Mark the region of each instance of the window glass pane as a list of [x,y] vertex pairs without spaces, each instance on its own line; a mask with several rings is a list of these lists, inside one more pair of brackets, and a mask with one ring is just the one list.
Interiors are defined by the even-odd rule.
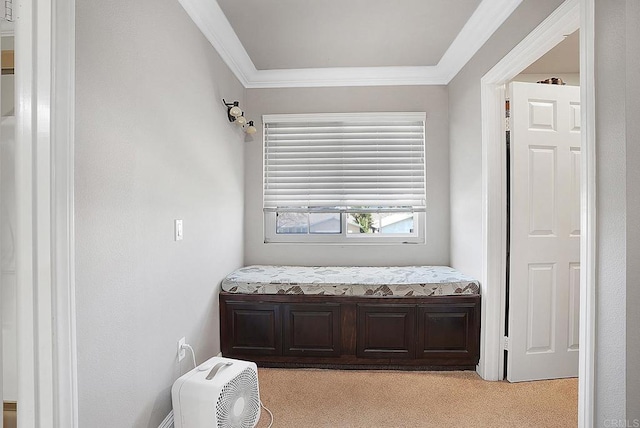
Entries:
[[348,234],[414,234],[414,214],[410,212],[404,213],[350,213],[348,219]]
[[309,213],[285,212],[285,213],[276,213],[276,234],[307,234],[309,230]]
[[379,219],[375,226],[377,233],[386,234],[414,234],[414,215],[410,212],[405,213],[379,213]]
[[311,234],[341,234],[341,217],[340,213],[309,213],[309,229]]

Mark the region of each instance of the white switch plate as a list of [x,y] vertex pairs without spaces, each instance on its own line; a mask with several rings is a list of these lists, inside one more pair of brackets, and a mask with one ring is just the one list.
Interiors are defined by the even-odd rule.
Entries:
[[183,240],[183,220],[179,219],[175,219],[175,229],[174,227],[175,234],[175,241],[178,241]]
[[186,355],[186,350],[183,348],[182,347],[186,342],[186,338],[184,337],[178,341],[178,361],[182,361],[182,359],[184,359]]

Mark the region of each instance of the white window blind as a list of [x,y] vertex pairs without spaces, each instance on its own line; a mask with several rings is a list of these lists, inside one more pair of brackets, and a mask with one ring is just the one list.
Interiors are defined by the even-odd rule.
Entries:
[[318,211],[347,212],[424,211],[426,207],[425,176],[425,113],[373,113],[360,114],[267,115],[263,117],[264,129],[264,211],[292,211],[303,212]]

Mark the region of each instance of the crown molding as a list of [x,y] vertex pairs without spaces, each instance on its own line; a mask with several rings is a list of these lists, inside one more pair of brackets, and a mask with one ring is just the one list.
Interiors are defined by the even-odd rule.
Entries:
[[193,21],[203,34],[216,50],[224,61],[242,84],[247,88],[251,78],[257,71],[253,63],[227,19],[216,0],[179,0],[179,2]]
[[261,70],[257,70],[216,0],[178,0],[184,9],[245,88],[325,87],[344,86],[447,85],[480,48],[520,4],[523,0],[483,0],[474,12],[436,66],[359,67],[349,67]]
[[245,87],[250,88],[314,87],[345,86],[378,86],[401,85],[443,85],[449,83],[436,66],[417,66],[415,67],[352,67],[330,68],[294,69],[268,70],[258,70]]
[[483,0],[474,12],[452,43],[439,62],[437,66],[447,79],[448,84],[491,36],[504,22],[522,2],[522,0]]

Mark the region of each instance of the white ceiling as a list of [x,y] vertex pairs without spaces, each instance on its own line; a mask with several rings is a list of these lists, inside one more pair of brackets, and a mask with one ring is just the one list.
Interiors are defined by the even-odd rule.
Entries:
[[446,85],[510,15],[523,0],[274,0],[179,0],[186,11],[246,88],[396,85]]
[[479,4],[481,0],[392,0],[321,0],[286,0],[276,1],[254,0],[217,0],[220,7],[258,70],[336,67],[423,66],[436,65]]

